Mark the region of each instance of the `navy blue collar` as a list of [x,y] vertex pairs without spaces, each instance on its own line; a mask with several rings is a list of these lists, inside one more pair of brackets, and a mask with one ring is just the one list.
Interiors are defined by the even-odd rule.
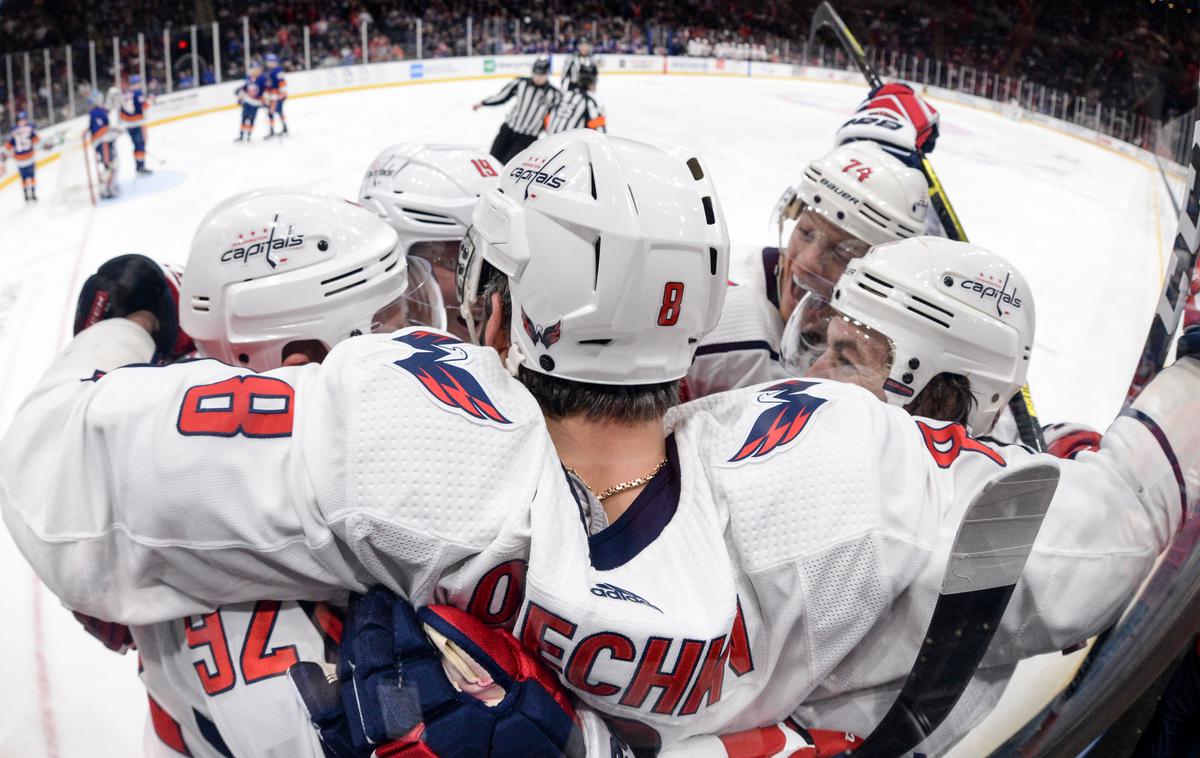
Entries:
[[595,569],[603,571],[615,569],[631,560],[656,539],[670,522],[678,507],[681,489],[680,464],[675,440],[672,434],[666,441],[667,465],[654,476],[626,511],[612,524],[589,538],[591,564]]
[[767,247],[762,250],[762,255],[766,287],[767,298],[777,309],[779,308],[778,273],[780,250],[774,247]]

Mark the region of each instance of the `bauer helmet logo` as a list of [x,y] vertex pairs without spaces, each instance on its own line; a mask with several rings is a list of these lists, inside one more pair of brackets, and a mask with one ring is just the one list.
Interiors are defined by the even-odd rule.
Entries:
[[293,228],[289,223],[286,234],[279,236],[275,235],[278,224],[279,214],[276,214],[269,227],[257,228],[239,235],[231,247],[222,253],[220,259],[222,263],[240,261],[244,264],[262,254],[269,266],[274,269],[281,263],[286,263],[288,259],[280,256],[278,252],[302,246],[304,242],[304,234],[293,233]]
[[1018,288],[1014,286],[1010,292],[1007,288],[1012,274],[1006,274],[1003,280],[980,273],[974,280],[964,279],[960,284],[961,288],[976,293],[981,300],[993,300],[998,316],[1006,316],[1011,312],[1003,308],[1007,306],[1013,309],[1021,309],[1022,302],[1018,295]]

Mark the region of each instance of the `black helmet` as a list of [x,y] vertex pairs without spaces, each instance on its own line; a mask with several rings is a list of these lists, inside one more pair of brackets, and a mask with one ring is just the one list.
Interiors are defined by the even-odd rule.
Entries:
[[583,63],[579,68],[577,78],[579,86],[584,88],[596,82],[598,77],[597,67],[591,63]]
[[532,68],[532,73],[535,75],[544,75],[549,73],[551,65],[548,57],[544,56],[539,56],[535,61]]

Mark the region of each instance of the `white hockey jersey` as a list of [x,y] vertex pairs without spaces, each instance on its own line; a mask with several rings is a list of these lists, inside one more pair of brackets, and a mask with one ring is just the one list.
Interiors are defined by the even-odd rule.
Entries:
[[[717,395],[682,406],[667,416],[670,462],[615,524],[588,532],[596,504],[563,472],[533,399],[504,370],[495,353],[420,329],[350,340],[335,347],[324,364],[255,375],[207,360],[164,368],[123,368],[90,382],[93,371],[150,354],[149,339],[118,319],[79,334],[20,411],[0,450],[0,504],[15,541],[45,582],[71,607],[102,618],[145,624],[205,613],[218,604],[261,599],[335,598],[379,581],[419,603],[448,602],[516,632],[586,704],[614,720],[633,744],[669,746],[693,735],[738,731],[776,722],[805,706],[808,725],[868,734],[890,703],[877,694],[907,674],[932,611],[950,545],[965,504],[998,470],[1037,458],[1019,447],[992,449],[967,437],[960,427],[924,423],[850,385],[793,380]],[[1115,618],[1180,522],[1182,496],[1196,496],[1200,443],[1152,388],[1142,395],[1140,417],[1121,417],[1109,428],[1100,451],[1061,462],[1062,482],[986,663],[992,668],[1085,639]],[[1158,377],[1176,398],[1200,383],[1200,366],[1190,360]]]
[[751,276],[739,281],[730,281],[721,316],[716,327],[701,340],[683,386],[684,399],[696,399],[727,390],[788,378],[780,363],[780,342],[784,325],[778,306],[776,268],[779,256],[778,248],[765,248],[750,253],[762,261],[761,276],[757,266]]
[[185,754],[200,758],[256,757],[267,758],[324,758],[323,748],[285,672],[298,660],[333,663],[341,626],[340,616],[326,604],[268,601],[224,606],[212,612],[156,624],[133,627],[132,632],[138,647],[141,676],[152,701],[151,720],[145,742],[145,755],[166,757]]

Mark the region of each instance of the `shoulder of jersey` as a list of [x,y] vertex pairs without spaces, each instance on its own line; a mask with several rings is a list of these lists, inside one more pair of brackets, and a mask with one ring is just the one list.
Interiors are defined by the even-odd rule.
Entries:
[[700,341],[702,346],[765,340],[771,345],[772,349],[777,349],[783,323],[777,308],[768,300],[765,279],[759,264],[752,275],[729,283],[721,315],[716,327]]
[[878,414],[887,408],[857,386],[811,379],[790,379],[717,394],[678,407],[668,415],[667,424],[675,433],[681,458],[692,458],[693,471],[701,471],[746,571],[763,570],[823,550],[840,541],[863,533],[878,524],[880,497],[871,446]]
[[544,425],[543,418],[536,403],[523,386],[510,375],[493,349],[466,343],[444,332],[413,326],[390,335],[369,335],[345,341],[336,346],[325,361],[326,367],[337,371],[337,382],[351,382],[359,386],[346,389],[355,392],[358,398],[385,398],[388,404],[399,404],[398,412],[413,420],[424,419],[432,432],[441,426],[452,432],[465,424],[497,432],[509,432],[532,425]]
[[318,419],[312,445],[321,448],[337,474],[327,480],[314,475],[324,514],[333,521],[349,518],[351,525],[360,513],[385,533],[435,552],[438,540],[482,548],[517,511],[512,504],[532,501],[550,471],[565,486],[536,400],[506,371],[494,350],[466,344],[443,332],[411,328],[393,334],[357,337],[337,344],[320,369],[333,371],[318,388],[317,415],[343,415],[342,421]]

